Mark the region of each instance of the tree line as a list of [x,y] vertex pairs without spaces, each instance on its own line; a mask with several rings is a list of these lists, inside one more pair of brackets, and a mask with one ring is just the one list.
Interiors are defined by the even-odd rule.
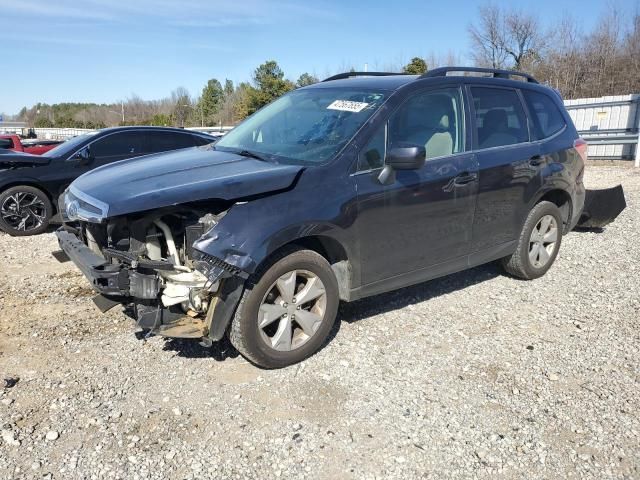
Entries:
[[[539,81],[558,89],[565,99],[640,93],[640,14],[624,15],[613,9],[602,15],[592,30],[584,31],[574,19],[567,17],[544,27],[537,14],[488,4],[479,7],[477,21],[469,25],[470,55],[474,65],[522,71],[534,75]],[[194,97],[181,86],[164,99],[147,101],[135,95],[122,102],[107,104],[79,103],[38,104],[20,111],[17,119],[37,127],[54,127],[98,128],[117,125],[159,125],[185,127],[234,125],[263,106],[289,91],[318,82],[316,75],[304,73],[295,81],[289,80],[275,60],[268,60],[255,69],[250,81],[235,84],[227,78],[222,82],[214,78],[207,82],[198,96]],[[419,75],[439,66],[460,64],[460,55],[453,51],[442,55],[432,53],[424,57],[415,56],[405,65],[384,65],[385,70]],[[343,70],[355,71],[355,67],[343,65]]]
[[18,119],[36,127],[101,128],[118,125],[148,125],[185,127],[227,125],[233,125],[290,90],[316,83],[319,79],[308,73],[304,73],[294,82],[287,79],[276,61],[270,60],[256,67],[251,82],[242,82],[236,85],[228,78],[222,83],[217,79],[210,79],[204,86],[200,95],[194,98],[185,87],[177,87],[166,99],[146,101],[135,95],[122,102],[107,104],[83,103],[59,103],[51,105],[43,103],[38,103],[30,108],[24,107],[18,114]]
[[[223,83],[213,77],[204,86],[200,95],[194,98],[185,87],[177,87],[166,99],[147,101],[135,95],[122,102],[109,104],[81,103],[61,103],[50,105],[41,102],[29,108],[24,107],[18,115],[18,120],[39,128],[55,127],[68,128],[101,128],[118,125],[146,125],[183,127],[212,126],[227,126],[235,124],[282,95],[294,89],[310,85],[320,81],[314,74],[302,73],[295,82],[285,78],[285,74],[275,60],[268,60],[254,70],[251,82],[242,82],[236,85],[227,78]],[[425,60],[415,57],[403,70],[408,73],[424,73],[428,69]],[[355,71],[354,67],[350,67],[350,71]]]
[[475,65],[516,70],[532,74],[537,80],[555,88],[567,99],[629,94],[640,92],[640,14],[624,15],[614,8],[608,7],[604,15],[600,15],[593,29],[585,32],[574,18],[566,17],[544,27],[536,14],[512,9],[504,9],[491,4],[479,8],[478,21],[468,27],[472,47],[471,54]]

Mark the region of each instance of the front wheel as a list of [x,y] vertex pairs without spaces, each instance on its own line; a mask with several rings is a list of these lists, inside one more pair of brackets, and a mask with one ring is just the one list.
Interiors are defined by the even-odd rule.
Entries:
[[505,270],[512,275],[527,280],[541,277],[549,270],[556,258],[561,244],[562,236],[562,219],[560,209],[554,204],[546,200],[535,205],[528,215],[519,238],[516,251],[510,256],[502,259],[502,264]]
[[34,187],[24,185],[9,188],[0,194],[0,229],[12,236],[21,236],[36,235],[42,233],[47,229],[53,213],[52,205],[45,193]]
[[237,308],[229,333],[230,340],[240,353],[255,364],[267,368],[280,368],[302,361],[320,349],[327,338],[336,319],[339,301],[338,285],[334,274],[326,259],[314,251],[298,249],[286,249],[250,280]]

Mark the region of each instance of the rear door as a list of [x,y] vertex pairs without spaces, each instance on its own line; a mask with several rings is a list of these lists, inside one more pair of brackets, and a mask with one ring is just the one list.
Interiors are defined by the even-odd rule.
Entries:
[[522,224],[523,203],[539,188],[540,182],[538,177],[542,162],[539,145],[530,141],[529,122],[519,89],[479,85],[469,85],[468,91],[472,100],[472,111],[474,147],[480,171],[479,176],[480,181],[473,230],[472,253],[500,246],[516,239],[519,234]]

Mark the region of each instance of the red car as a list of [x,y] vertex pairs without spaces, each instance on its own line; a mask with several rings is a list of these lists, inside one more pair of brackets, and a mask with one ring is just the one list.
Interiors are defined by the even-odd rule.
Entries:
[[40,155],[52,149],[63,142],[59,140],[32,139],[23,141],[18,135],[12,134],[0,134],[0,149],[5,149],[38,155]]

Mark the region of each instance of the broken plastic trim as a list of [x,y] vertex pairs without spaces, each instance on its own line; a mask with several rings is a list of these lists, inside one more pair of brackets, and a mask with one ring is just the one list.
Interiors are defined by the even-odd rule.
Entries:
[[214,282],[222,278],[226,278],[231,276],[235,276],[244,279],[248,278],[248,274],[240,269],[218,258],[197,250],[193,248],[193,259],[195,269],[207,277],[210,282]]
[[579,228],[602,228],[615,220],[626,207],[626,202],[623,189],[621,185],[607,189],[595,190],[586,190],[585,202],[582,214],[576,226]]

